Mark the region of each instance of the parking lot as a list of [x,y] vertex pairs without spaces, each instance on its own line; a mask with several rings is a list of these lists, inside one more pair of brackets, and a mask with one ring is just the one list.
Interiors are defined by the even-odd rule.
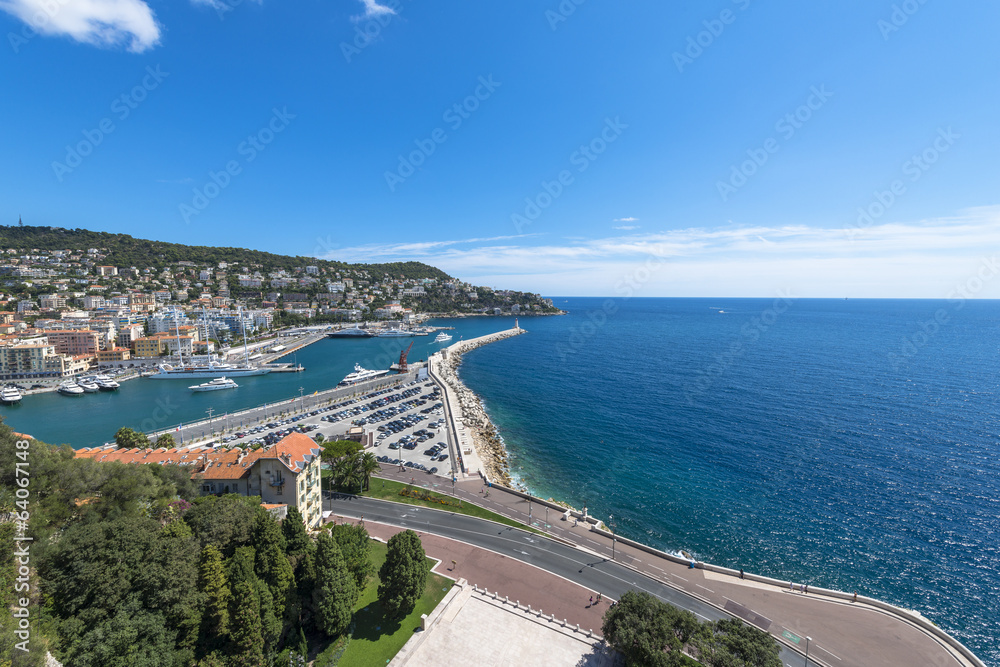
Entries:
[[345,400],[298,415],[280,418],[222,437],[222,444],[248,446],[273,444],[292,432],[306,433],[314,438],[321,433],[325,439],[342,439],[351,426],[361,426],[376,433],[375,446],[366,450],[374,453],[381,464],[451,477],[453,462],[443,416],[442,395],[434,383],[412,381],[403,385],[371,392],[358,398]]

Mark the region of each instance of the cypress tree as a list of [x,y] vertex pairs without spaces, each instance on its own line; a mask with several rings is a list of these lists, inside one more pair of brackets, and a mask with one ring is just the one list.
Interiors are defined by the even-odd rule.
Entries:
[[300,556],[305,553],[311,541],[306,530],[305,525],[299,510],[295,507],[290,507],[287,515],[281,525],[286,544],[286,553],[291,559]]
[[251,580],[241,580],[233,584],[233,605],[230,636],[232,643],[229,653],[232,667],[259,667],[264,664],[264,643],[260,613],[260,599],[255,583]]
[[260,611],[261,631],[265,656],[271,656],[277,649],[277,643],[281,633],[282,623],[276,616],[274,602],[269,589],[263,581],[258,580],[256,585],[258,597],[260,601]]
[[223,567],[221,552],[213,545],[207,545],[202,550],[200,559],[199,590],[204,596],[204,607],[202,627],[204,637],[210,644],[227,635],[229,622],[229,604],[231,595],[225,571]]
[[422,594],[425,586],[428,569],[425,560],[425,554],[418,536],[411,530],[405,530],[389,538],[387,557],[379,572],[381,583],[378,590],[378,599],[390,618],[396,618],[409,614]]
[[329,534],[323,533],[318,540],[316,558],[316,584],[318,588],[313,593],[317,628],[329,636],[335,636],[344,632],[349,625],[358,594],[353,578],[347,568],[337,543]]
[[269,513],[261,511],[256,515],[252,532],[252,543],[255,549],[255,571],[259,579],[267,585],[272,596],[275,616],[279,621],[283,621],[290,591],[294,583],[294,577],[292,567],[285,554],[286,542],[278,523]]

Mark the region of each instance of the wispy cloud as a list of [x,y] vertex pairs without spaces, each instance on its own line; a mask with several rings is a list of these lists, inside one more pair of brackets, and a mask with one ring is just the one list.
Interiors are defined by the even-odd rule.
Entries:
[[[449,273],[482,284],[541,291],[551,294],[614,294],[622,276],[630,275],[649,258],[667,258],[666,266],[644,287],[646,296],[766,296],[778,289],[794,288],[797,296],[945,297],[957,280],[965,280],[991,248],[1000,248],[1000,206],[966,210],[954,217],[868,227],[859,235],[856,230],[801,225],[710,228],[690,228],[532,245],[524,236],[363,246],[338,250],[335,259],[369,262],[375,261],[420,260],[438,266]],[[981,292],[980,297],[1000,298],[1000,282]]]
[[617,222],[633,222],[638,221],[638,218],[634,217],[627,217],[623,218],[615,219],[612,221]]
[[354,17],[357,19],[367,19],[383,15],[394,15],[397,13],[393,9],[387,6],[378,4],[377,0],[361,0],[362,3],[365,9],[365,13],[362,15]]
[[0,10],[15,16],[41,35],[66,36],[79,42],[106,48],[123,47],[132,52],[143,52],[155,46],[160,40],[160,28],[150,7],[142,0],[0,0]]
[[617,230],[626,231],[635,230],[641,227],[637,225],[621,225],[619,226],[614,226],[611,228]]

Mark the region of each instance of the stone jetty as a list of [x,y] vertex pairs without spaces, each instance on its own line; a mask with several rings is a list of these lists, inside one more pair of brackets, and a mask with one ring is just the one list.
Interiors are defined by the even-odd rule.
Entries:
[[464,385],[458,376],[458,369],[461,363],[463,354],[478,347],[524,333],[524,329],[517,326],[512,329],[456,343],[441,351],[434,365],[434,373],[446,384],[455,420],[468,429],[475,452],[488,479],[506,486],[512,486],[507,452],[496,428],[490,420],[478,396]]

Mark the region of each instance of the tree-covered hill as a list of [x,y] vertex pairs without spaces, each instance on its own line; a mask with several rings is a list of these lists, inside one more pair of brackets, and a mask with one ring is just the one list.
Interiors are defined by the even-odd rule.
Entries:
[[102,262],[119,267],[160,268],[181,261],[187,261],[214,266],[221,262],[246,266],[258,266],[264,269],[290,269],[311,265],[334,270],[366,270],[375,280],[384,276],[414,279],[433,278],[445,281],[451,277],[439,269],[419,262],[404,262],[373,264],[351,264],[308,257],[283,255],[257,250],[229,247],[194,246],[135,238],[130,235],[42,226],[0,226],[0,248],[11,248],[25,252],[32,250],[67,250],[85,252],[91,248],[99,249],[105,256]]

